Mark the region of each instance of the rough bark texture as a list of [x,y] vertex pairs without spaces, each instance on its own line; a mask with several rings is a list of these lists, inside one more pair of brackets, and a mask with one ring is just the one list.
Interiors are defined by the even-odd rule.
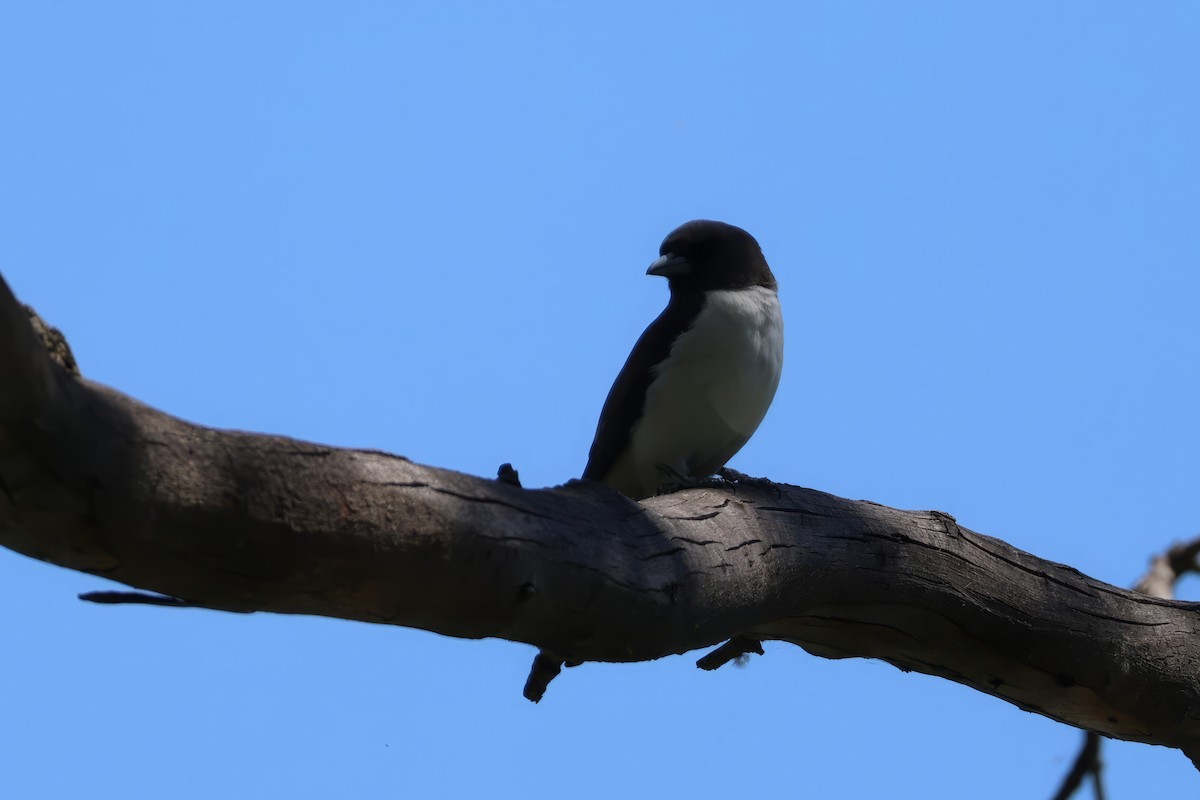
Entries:
[[1108,585],[961,527],[946,513],[903,511],[790,486],[690,490],[636,504],[593,482],[535,491],[410,462],[386,453],[332,448],[284,438],[209,429],[178,420],[108,388],[74,376],[50,359],[21,307],[0,280],[0,544],[40,559],[223,610],[311,614],[415,627],[461,637],[496,637],[532,644],[573,661],[637,661],[710,646],[731,638],[787,640],[825,658],[869,657],[962,683],[1037,713],[1108,736],[1181,748],[1194,760],[1200,748],[1200,621],[1196,605],[1149,597]]
[[[1181,578],[1190,573],[1200,572],[1197,556],[1200,552],[1200,537],[1190,541],[1178,543],[1165,552],[1152,559],[1148,573],[1134,586],[1136,592],[1166,599],[1174,598],[1176,585]],[[1066,775],[1059,790],[1054,796],[1054,800],[1066,800],[1077,792],[1088,778],[1092,778],[1096,800],[1104,800],[1103,777],[1102,736],[1090,730],[1085,735],[1083,744],[1071,768]]]

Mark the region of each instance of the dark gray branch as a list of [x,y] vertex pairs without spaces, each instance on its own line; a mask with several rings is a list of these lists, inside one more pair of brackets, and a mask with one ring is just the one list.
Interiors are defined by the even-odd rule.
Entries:
[[740,662],[751,654],[764,655],[760,640],[739,636],[732,639],[713,651],[700,658],[696,664],[699,668],[710,671],[717,669],[730,661]]
[[172,597],[161,595],[138,592],[108,591],[96,591],[80,594],[79,599],[88,602],[111,605],[130,604],[152,605],[179,608],[196,608],[227,611],[230,609],[210,609],[206,606]]
[[75,377],[50,360],[6,286],[0,285],[0,543],[27,555],[211,608],[320,615],[421,628],[459,637],[495,637],[532,644],[566,661],[637,661],[712,646],[731,639],[788,641],[828,658],[867,657],[959,682],[1052,718],[1110,736],[1200,752],[1200,620],[1195,605],[1147,597],[1111,586],[960,527],[944,513],[898,510],[790,486],[697,489],[635,503],[591,482],[538,491],[416,464],[385,453],[333,448],[277,437],[208,429],[173,418],[106,387]]
[[1175,598],[1175,585],[1188,574],[1200,572],[1200,566],[1197,562],[1197,557],[1200,553],[1200,536],[1192,540],[1175,544],[1165,552],[1153,558],[1148,572],[1135,585],[1136,592],[1164,599]]
[[1068,800],[1082,787],[1085,780],[1090,777],[1093,783],[1096,800],[1105,800],[1102,780],[1101,737],[1093,732],[1087,732],[1084,737],[1084,742],[1078,755],[1053,800]]

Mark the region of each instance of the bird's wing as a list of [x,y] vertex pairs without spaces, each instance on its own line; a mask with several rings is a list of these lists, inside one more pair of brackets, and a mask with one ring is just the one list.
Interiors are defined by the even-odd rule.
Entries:
[[680,300],[674,298],[659,316],[647,328],[637,342],[611,388],[603,406],[587,464],[583,473],[583,479],[602,480],[629,443],[633,426],[642,415],[646,392],[654,377],[654,367],[666,359],[677,334],[690,326],[702,304],[702,298]]

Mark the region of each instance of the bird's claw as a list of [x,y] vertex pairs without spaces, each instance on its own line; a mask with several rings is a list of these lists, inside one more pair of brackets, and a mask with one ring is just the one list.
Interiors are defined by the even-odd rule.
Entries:
[[772,490],[778,495],[782,492],[770,479],[763,477],[753,477],[734,469],[726,467],[720,470],[719,474],[729,485],[735,488],[740,485]]
[[660,496],[688,489],[703,488],[711,488],[720,489],[725,488],[729,485],[724,478],[718,475],[694,477],[684,475],[670,465],[660,464],[657,469],[668,479],[659,485],[656,495]]

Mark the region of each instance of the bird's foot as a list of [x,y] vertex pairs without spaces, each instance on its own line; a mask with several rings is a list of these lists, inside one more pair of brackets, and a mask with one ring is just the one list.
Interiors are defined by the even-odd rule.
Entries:
[[708,488],[721,489],[729,487],[729,483],[718,475],[696,478],[687,478],[680,481],[672,481],[659,485],[655,496],[670,494],[687,489]]
[[718,475],[695,477],[684,475],[669,465],[661,464],[657,467],[666,479],[659,485],[656,495],[660,496],[688,489],[701,488],[726,488],[728,484],[724,478]]
[[739,485],[765,489],[773,489],[778,495],[781,491],[778,488],[770,479],[763,477],[753,477],[734,469],[725,467],[720,470],[719,475],[730,485],[735,489]]
[[540,650],[532,663],[530,672],[523,690],[524,698],[538,704],[544,696],[549,684],[560,672],[562,667],[572,668],[578,666],[583,662],[568,658],[546,650]]

